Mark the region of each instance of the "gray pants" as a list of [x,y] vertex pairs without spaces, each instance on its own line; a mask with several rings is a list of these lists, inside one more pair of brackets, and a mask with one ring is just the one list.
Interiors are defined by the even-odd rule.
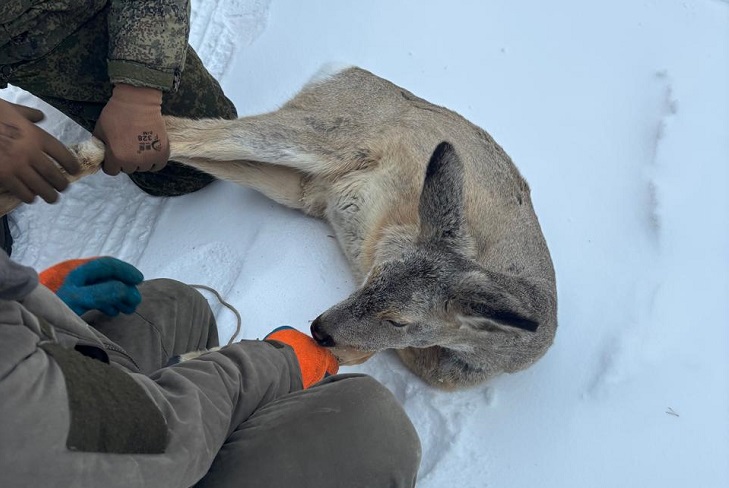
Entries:
[[[403,409],[387,389],[371,377],[351,374],[332,376],[306,390],[296,392],[263,405],[230,435],[216,457],[208,473],[196,486],[206,488],[229,487],[303,488],[414,487],[420,459],[420,444],[418,436]],[[98,312],[89,312],[82,318],[128,352],[144,374],[165,366],[170,357],[194,350],[215,346],[218,342],[215,320],[205,299],[193,288],[173,280],[151,280],[140,285],[143,301],[135,314],[108,317]]]

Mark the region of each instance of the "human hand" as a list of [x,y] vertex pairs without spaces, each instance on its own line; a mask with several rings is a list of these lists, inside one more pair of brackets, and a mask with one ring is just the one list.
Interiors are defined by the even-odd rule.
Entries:
[[79,316],[90,310],[98,310],[108,316],[115,316],[120,313],[132,314],[141,301],[141,296],[136,286],[143,281],[143,274],[130,264],[111,257],[95,258],[71,260],[62,262],[40,273],[39,278],[40,282],[55,292],[60,299]]
[[62,143],[35,124],[43,119],[44,115],[41,111],[28,107],[0,100],[0,188],[4,189],[25,203],[32,203],[37,195],[50,204],[58,200],[58,193],[68,187],[69,182],[53,161],[54,160],[70,174],[77,174],[81,169],[75,157]]
[[303,388],[305,389],[318,382],[327,376],[338,373],[339,364],[335,356],[327,349],[318,345],[311,337],[291,327],[285,326],[275,329],[263,339],[270,342],[273,341],[283,343],[289,345],[294,351],[299,363],[302,377]]
[[114,87],[113,94],[102,111],[95,127],[93,135],[100,139],[106,144],[105,157],[102,168],[108,175],[117,175],[121,171],[126,173],[156,171],[165,168],[170,154],[169,140],[161,113],[162,92],[153,88],[139,87],[123,84],[118,84]]

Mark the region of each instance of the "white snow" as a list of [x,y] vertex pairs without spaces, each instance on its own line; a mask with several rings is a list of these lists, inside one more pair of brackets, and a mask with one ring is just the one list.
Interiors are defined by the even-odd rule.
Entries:
[[[426,387],[389,354],[380,354],[360,367],[342,371],[366,371],[382,381],[402,401],[423,439],[423,458],[418,487],[729,487],[729,81],[729,1],[617,0],[609,2],[514,0],[455,1],[202,0],[192,3],[195,13],[191,41],[243,115],[274,109],[288,99],[327,61],[360,65],[437,104],[448,106],[489,131],[511,155],[530,184],[536,208],[551,250],[558,276],[560,325],[554,347],[533,368],[460,393],[443,393]],[[284,323],[306,330],[311,320],[356,287],[328,226],[229,183],[218,182],[193,195],[161,200],[144,195],[125,178],[99,174],[73,185],[56,206],[37,203],[14,211],[15,259],[38,268],[72,257],[106,254],[129,260],[150,277],[170,277],[215,287],[243,313],[243,338],[259,338]],[[70,143],[88,136],[48,108],[45,127]],[[234,329],[234,317],[212,299],[225,341]],[[16,89],[1,96],[46,107]]]

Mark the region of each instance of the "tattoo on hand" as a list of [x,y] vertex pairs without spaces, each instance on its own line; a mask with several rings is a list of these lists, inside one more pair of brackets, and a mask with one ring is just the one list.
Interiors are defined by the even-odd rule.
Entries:
[[161,143],[159,136],[152,131],[145,131],[138,135],[139,148],[137,152],[140,153],[147,151],[153,150],[158,152],[162,150]]

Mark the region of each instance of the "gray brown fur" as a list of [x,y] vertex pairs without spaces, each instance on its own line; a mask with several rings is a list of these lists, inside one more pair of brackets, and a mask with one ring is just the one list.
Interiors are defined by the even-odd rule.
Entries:
[[478,384],[501,373],[521,371],[542,357],[552,343],[557,328],[557,303],[554,268],[531,201],[529,187],[503,149],[484,131],[453,112],[430,103],[393,84],[359,68],[349,68],[312,81],[278,111],[236,120],[167,118],[173,158],[220,178],[254,188],[279,203],[329,221],[361,287],[345,300],[322,313],[312,324],[312,335],[333,350],[344,364],[360,361],[381,350],[394,348],[408,367],[428,383],[448,390]]

